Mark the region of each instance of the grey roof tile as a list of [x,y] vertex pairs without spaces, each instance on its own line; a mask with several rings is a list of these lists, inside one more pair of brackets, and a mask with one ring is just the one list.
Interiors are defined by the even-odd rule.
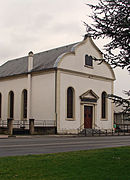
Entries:
[[[58,57],[62,54],[67,52],[71,52],[72,47],[78,43],[73,43],[75,44],[70,44],[70,45],[57,48],[43,52],[35,54],[34,55],[34,60],[33,71],[38,71],[47,69],[54,68],[54,65]],[[27,57],[23,57],[16,59],[8,61],[0,67],[0,78],[5,77],[16,75],[23,74],[28,72],[27,61],[28,61],[28,57],[26,56]]]

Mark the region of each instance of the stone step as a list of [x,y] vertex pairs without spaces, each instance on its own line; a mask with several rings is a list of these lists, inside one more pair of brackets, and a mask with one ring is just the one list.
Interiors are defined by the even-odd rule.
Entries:
[[99,129],[95,129],[85,128],[79,132],[79,135],[90,135],[94,134],[105,133],[103,132]]

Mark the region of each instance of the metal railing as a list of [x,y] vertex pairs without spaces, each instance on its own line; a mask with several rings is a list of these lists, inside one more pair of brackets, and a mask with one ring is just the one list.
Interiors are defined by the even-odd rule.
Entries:
[[0,127],[7,127],[7,120],[0,120]]
[[84,136],[119,136],[126,135],[130,135],[130,130],[124,129],[120,130],[120,129],[113,130],[115,129],[90,129],[84,128],[84,130],[81,130],[83,131],[79,133],[79,135]]
[[29,121],[25,120],[13,120],[13,128],[27,128],[29,125]]
[[34,123],[34,128],[35,126],[40,127],[56,127],[56,121],[54,120],[35,120]]
[[[84,129],[84,123],[82,124],[81,125],[77,130],[78,134],[83,131],[84,131],[85,127]],[[100,128],[101,127],[97,126],[97,124],[94,124],[94,127],[97,127],[93,129],[96,131],[96,129],[99,130]],[[91,128],[90,130],[92,130]]]
[[[34,120],[34,126],[45,127],[56,127],[56,121],[54,120]],[[25,128],[23,127],[29,126],[29,121],[25,120],[13,120],[13,128]],[[0,120],[0,127],[7,127],[7,120]]]
[[95,129],[84,128],[84,124],[83,124],[77,129],[78,131],[78,135],[85,136],[115,136],[126,135],[130,135],[130,124],[116,124],[116,128],[114,129],[107,129],[93,128]]
[[116,124],[116,131],[125,132],[123,131],[128,132],[130,131],[130,124]]
[[56,131],[56,121],[54,120],[36,120],[32,119],[26,120],[14,120],[10,118],[11,119],[4,120],[0,120],[0,133],[6,133],[12,135],[12,134],[15,135],[30,134],[43,133],[41,134],[50,133],[55,133]]
[[78,129],[77,127],[77,130],[78,134],[83,131],[84,127],[84,122],[83,125],[82,123]]

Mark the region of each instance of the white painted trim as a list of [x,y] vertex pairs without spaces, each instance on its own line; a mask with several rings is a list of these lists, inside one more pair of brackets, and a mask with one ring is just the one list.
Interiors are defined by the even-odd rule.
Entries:
[[56,60],[53,67],[56,68],[54,67],[58,67],[58,64],[60,61],[67,53],[64,53],[60,55]]

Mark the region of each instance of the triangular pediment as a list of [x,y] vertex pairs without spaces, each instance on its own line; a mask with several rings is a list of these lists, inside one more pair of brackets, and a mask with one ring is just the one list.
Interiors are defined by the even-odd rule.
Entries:
[[96,94],[96,92],[95,94],[92,90],[88,90],[88,91],[84,93],[79,97],[82,99],[93,99],[97,100],[99,98]]

